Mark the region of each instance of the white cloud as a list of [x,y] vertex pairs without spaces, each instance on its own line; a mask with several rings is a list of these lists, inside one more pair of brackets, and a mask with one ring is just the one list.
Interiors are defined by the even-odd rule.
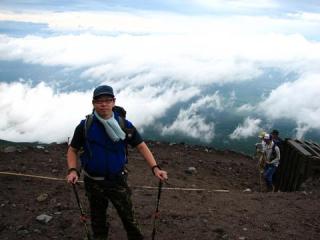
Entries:
[[[48,143],[57,141],[58,142],[66,141],[68,137],[72,137],[74,129],[79,122],[88,114],[92,112],[91,98],[92,100],[92,89],[85,92],[78,92],[62,93],[56,92],[50,87],[44,84],[43,82],[33,87],[25,83],[17,83],[12,84],[0,83],[0,110],[1,114],[0,125],[0,139],[4,139],[12,141],[39,141]],[[171,106],[180,102],[186,101],[199,94],[199,90],[195,87],[191,87],[183,89],[180,87],[169,87],[163,86],[155,87],[147,86],[142,89],[127,87],[123,89],[117,89],[117,104],[124,107],[127,111],[129,120],[132,121],[141,131],[146,126],[151,125],[157,118],[162,117]]]
[[[222,35],[217,36],[211,35],[205,36],[176,36],[172,35],[162,36],[140,36],[124,35],[113,37],[85,34],[81,35],[73,35],[49,37],[48,38],[31,36],[16,38],[0,35],[0,60],[6,61],[11,60],[21,60],[25,62],[53,66],[63,66],[76,68],[81,67],[85,68],[81,77],[95,79],[101,82],[116,79],[129,79],[133,76],[143,76],[136,79],[135,84],[143,86],[146,81],[159,83],[166,79],[170,79],[187,85],[198,85],[244,81],[256,78],[262,74],[265,68],[279,68],[284,71],[311,72],[317,71],[320,58],[320,44],[316,42],[310,42],[300,36],[285,36],[277,35],[255,36],[235,36],[231,39],[228,35]],[[141,84],[138,81],[145,79]]]
[[200,114],[200,110],[206,109],[204,110],[209,111],[213,109],[220,111],[224,110],[221,103],[222,102],[221,98],[217,92],[214,95],[201,98],[194,103],[192,103],[188,109],[181,109],[176,119],[172,124],[168,126],[164,126],[162,130],[162,135],[172,135],[176,133],[180,133],[186,136],[196,138],[204,142],[210,142],[214,138],[215,134],[215,126],[213,122],[207,122],[205,118]]
[[260,112],[266,115],[270,119],[290,119],[296,121],[298,126],[297,129],[297,137],[302,138],[304,133],[312,128],[320,129],[320,105],[318,100],[320,95],[320,74],[313,74],[311,75],[305,75],[296,81],[283,84],[271,92],[269,96],[262,102],[258,106]]
[[298,125],[295,129],[296,135],[295,137],[300,140],[303,140],[305,134],[309,131],[311,127],[308,125],[306,125],[302,123],[298,123]]
[[[142,128],[153,123],[164,115],[169,108],[178,103],[187,101],[212,85],[252,80],[257,78],[270,69],[275,68],[283,73],[296,73],[305,76],[296,82],[285,84],[275,89],[265,101],[258,105],[258,109],[272,119],[290,118],[296,121],[299,134],[311,128],[319,128],[319,107],[312,100],[317,98],[319,86],[318,82],[320,55],[320,43],[313,39],[319,37],[320,22],[317,14],[297,14],[282,18],[278,17],[233,15],[191,16],[159,12],[23,12],[17,13],[0,11],[0,21],[17,21],[47,24],[54,34],[45,37],[30,35],[22,37],[12,37],[0,34],[0,61],[20,60],[28,63],[81,69],[80,80],[89,79],[96,83],[106,83],[111,85],[118,91],[118,102],[127,108],[129,116],[137,126]],[[34,92],[45,91],[52,105],[62,106],[62,99],[68,99],[73,94],[77,100],[90,107],[80,109],[74,100],[70,100],[70,109],[76,108],[73,121],[59,129],[73,129],[74,122],[90,109],[91,92],[80,93],[59,94],[43,84],[33,87],[23,84],[1,85],[1,100],[0,109],[6,117],[0,120],[1,137],[8,136],[12,139],[19,139],[33,140],[30,130],[39,124],[67,112],[64,107],[48,108],[40,104],[40,100]],[[208,123],[195,109],[206,104],[215,109],[221,110],[225,107],[230,107],[237,100],[235,94],[231,94],[229,103],[222,104],[222,97],[216,97],[210,101],[205,98],[197,102],[188,109],[181,110],[176,121],[171,125],[166,127],[165,134],[179,131],[191,136],[205,138],[207,142],[214,137],[214,123]],[[23,101],[27,109],[39,109],[31,118],[30,111],[22,112],[20,107],[12,103],[15,89],[19,89],[23,97],[18,102]],[[52,127],[41,131],[37,137],[42,140],[52,136],[60,140],[61,132],[49,132],[58,127]],[[246,8],[260,8],[255,2],[251,1],[228,1],[229,7],[239,4]],[[245,129],[258,125],[255,119],[251,119],[246,125],[240,126],[236,136],[245,136]],[[251,111],[256,110],[254,106],[248,104],[237,108],[238,112]],[[266,8],[278,7],[272,1],[263,1],[261,7]],[[211,3],[221,5],[224,1],[216,1]],[[279,102],[275,108],[273,102]],[[203,4],[211,4],[207,1]],[[16,118],[16,112],[20,113]]]
[[261,123],[261,119],[253,119],[249,117],[247,117],[244,121],[242,125],[240,125],[234,130],[232,134],[229,135],[230,139],[238,139],[251,137],[255,135],[260,131],[261,131],[261,127],[259,126]]
[[14,141],[33,141],[52,142],[56,141],[61,142],[72,136],[74,128],[87,113],[91,111],[91,103],[85,99],[90,99],[92,93],[84,92],[74,92],[69,94],[59,93],[54,93],[54,91],[43,83],[41,83],[34,87],[21,83],[5,84],[7,83],[0,83],[0,109],[1,113],[0,126],[0,139],[4,139]]
[[163,85],[161,86],[154,87],[150,86],[146,86],[141,89],[137,89],[130,86],[123,89],[119,89],[119,93],[118,93],[116,98],[120,100],[116,102],[121,106],[123,106],[127,109],[128,115],[128,119],[133,121],[133,122],[137,127],[142,128],[146,126],[152,125],[156,119],[164,116],[169,108],[178,103],[186,101],[195,96],[199,95],[199,89],[192,87],[184,89],[176,86],[170,87]]
[[[211,23],[215,23],[206,17],[204,18],[200,17],[194,18],[192,21],[188,20],[189,16],[169,12],[151,11],[143,11],[135,10],[134,12],[114,11],[82,11],[76,12],[74,11],[62,12],[40,11],[42,12],[32,11],[16,12],[4,11],[0,11],[0,20],[5,21],[29,22],[39,24],[46,24],[50,30],[61,32],[79,31],[90,32],[106,32],[112,34],[112,35],[122,33],[150,34],[157,33],[169,34],[186,33],[190,32],[193,27],[198,27],[197,31],[204,31],[205,27],[209,26],[209,23],[205,23],[205,19]],[[185,25],[185,23],[191,23],[193,26]],[[202,28],[200,23],[206,24]]]
[[255,110],[255,106],[254,106],[250,104],[244,104],[242,105],[236,109],[236,111],[241,113],[242,112],[248,112],[248,113],[253,111]]
[[[27,63],[31,63],[52,66],[58,66],[77,67],[88,66],[99,63],[113,57],[112,51],[109,42],[113,40],[112,38],[97,37],[92,35],[85,35],[80,36],[74,35],[57,36],[48,38],[33,36],[28,36],[21,38],[11,38],[4,35],[0,35],[0,53],[3,54],[0,58],[2,60],[22,60]],[[115,42],[113,46],[114,47],[118,46]],[[107,56],[104,55],[108,52]]]
[[319,22],[320,20],[320,13],[310,12],[300,12],[296,13],[292,13],[287,15],[293,18],[300,19],[306,21],[315,22]]
[[242,1],[236,0],[231,0],[227,1],[223,0],[192,0],[190,1],[200,5],[214,9],[231,10],[241,10],[245,9],[249,10],[258,9],[267,9],[271,8],[271,9],[280,7],[279,6],[279,5],[276,1],[272,0],[262,0],[258,1],[252,0],[240,0]]
[[[163,79],[167,79],[189,85],[205,85],[215,83],[224,83],[250,80],[261,76],[265,69],[274,68],[279,68],[286,72],[291,71],[301,73],[318,71],[320,56],[320,42],[308,41],[303,35],[306,31],[319,36],[320,22],[315,18],[311,21],[307,21],[299,16],[287,18],[273,18],[265,16],[191,16],[162,12],[88,12],[8,12],[0,11],[0,20],[30,22],[47,24],[56,34],[49,37],[32,36],[18,37],[11,37],[4,35],[0,35],[0,60],[6,61],[15,60],[21,60],[28,63],[76,68],[84,68],[81,77],[97,80],[98,82],[118,80],[127,81],[137,86],[143,86],[147,83],[161,83]],[[273,5],[273,1],[264,1],[261,6]],[[245,5],[255,5],[253,1],[240,1]],[[62,35],[71,31],[80,31],[79,34]],[[239,1],[228,1],[229,5],[238,5]],[[216,1],[212,4],[222,4],[222,1]],[[136,81],[131,81],[134,75]]]
[[[229,33],[231,38],[234,34],[271,33],[280,33],[292,34],[296,33],[307,34],[316,37],[319,32],[320,23],[319,14],[306,12],[290,13],[281,17],[278,14],[274,16],[269,16],[264,11],[259,14],[252,14],[252,9],[263,9],[273,5],[271,1],[258,1],[201,1],[207,10],[211,6],[214,10],[215,14],[207,15],[185,15],[171,12],[151,11],[141,11],[137,10],[131,11],[78,11],[59,12],[41,11],[21,11],[17,12],[9,11],[0,11],[0,21],[12,21],[41,24],[46,24],[51,31],[64,33],[67,32],[76,32],[107,33],[113,35],[123,33],[144,35],[142,34],[158,34],[165,35],[169,34],[206,35],[214,34],[218,36],[222,34]],[[226,14],[225,10],[231,10],[231,14]],[[217,9],[221,14],[216,14]],[[245,9],[249,10],[241,12]]]
[[206,142],[210,142],[214,137],[214,123],[206,123],[205,119],[199,115],[189,115],[187,111],[181,110],[176,120],[173,124],[168,127],[164,127],[163,131],[162,132],[163,135],[171,135],[175,133],[182,133],[183,135],[199,139],[201,141]]
[[[47,25],[49,29],[60,32],[76,31],[95,32],[108,32],[113,34],[124,33],[129,33],[150,34],[156,33],[169,34],[196,33],[206,33],[210,28],[215,30],[225,28],[227,29],[236,29],[235,25],[241,26],[241,24],[234,22],[235,18],[238,20],[242,19],[241,15],[236,17],[230,16],[227,18],[216,16],[211,17],[207,16],[192,16],[174,13],[154,11],[136,11],[132,13],[128,12],[106,11],[96,11],[92,12],[88,11],[72,12],[73,11],[65,12],[40,12],[34,11],[16,12],[0,11],[0,20],[7,21],[28,22]],[[266,26],[266,22],[260,20],[264,18],[254,17],[250,20],[255,20]],[[243,30],[246,26],[242,26]]]

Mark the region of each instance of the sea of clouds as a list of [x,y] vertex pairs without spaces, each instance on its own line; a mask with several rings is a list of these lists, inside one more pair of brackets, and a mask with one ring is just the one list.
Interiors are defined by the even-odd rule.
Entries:
[[[320,104],[317,100],[320,95],[320,42],[312,36],[319,34],[320,24],[320,14],[302,13],[284,17],[252,16],[194,16],[165,12],[92,12],[88,11],[74,12],[52,12],[36,11],[16,12],[0,11],[0,20],[21,23],[46,24],[48,34],[33,32],[18,37],[6,32],[0,33],[0,62],[20,61],[24,64],[48,67],[58,67],[67,74],[71,72],[78,72],[77,76],[68,80],[71,86],[77,82],[86,82],[87,90],[74,89],[66,91],[58,84],[62,79],[56,79],[54,84],[45,77],[35,84],[30,76],[21,76],[15,81],[9,81],[0,73],[0,139],[15,141],[24,141],[61,142],[72,136],[74,128],[84,116],[92,110],[91,100],[94,87],[101,84],[108,84],[114,87],[117,96],[117,104],[124,106],[128,112],[128,117],[142,132],[145,128],[155,126],[163,137],[180,134],[209,143],[216,137],[217,125],[214,119],[215,115],[224,111],[233,113],[242,120],[223,136],[231,141],[253,137],[266,127],[272,127],[274,121],[286,119],[296,122],[295,137],[302,138],[310,130],[320,130]],[[258,88],[262,95],[253,102],[243,102],[237,96],[237,89],[230,95],[218,90],[226,85],[251,83],[267,75],[270,69],[275,69],[283,74],[295,73],[296,78],[288,79],[266,92]],[[171,109],[176,109],[174,120],[159,122]],[[272,84],[275,78],[264,79]]]

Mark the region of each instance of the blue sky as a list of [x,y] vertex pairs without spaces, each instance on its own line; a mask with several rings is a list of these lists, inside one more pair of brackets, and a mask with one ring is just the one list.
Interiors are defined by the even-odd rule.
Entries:
[[266,9],[268,14],[275,14],[293,12],[318,12],[320,8],[319,2],[315,0],[311,1],[287,0],[278,1],[270,0],[262,0],[258,1],[248,0],[243,1],[235,0],[168,0],[157,0],[149,1],[143,0],[129,1],[131,0],[123,1],[110,1],[92,0],[89,2],[85,0],[68,0],[70,1],[62,0],[49,1],[39,0],[24,0],[20,1],[10,0],[2,0],[1,4],[4,9],[16,10],[35,9],[46,9],[66,11],[67,10],[105,10],[114,9],[139,9],[161,11],[183,12],[192,14],[197,13],[221,13],[232,12],[237,14],[245,12],[253,14],[253,9],[258,10],[258,13],[266,13]]
[[[119,104],[128,109],[129,117],[146,135],[151,132],[162,138],[174,140],[175,135],[206,143],[219,142],[230,143],[255,139],[259,131],[286,125],[282,132],[300,138],[320,132],[320,103],[314,100],[320,96],[319,68],[320,58],[320,10],[317,1],[276,1],[272,0],[214,1],[199,0],[177,1],[59,1],[0,1],[0,110],[3,117],[0,121],[0,138],[17,141],[62,141],[72,134],[73,128],[91,109],[90,101],[92,89],[99,84],[110,84],[115,88]],[[63,123],[60,119],[62,115],[69,115]]]

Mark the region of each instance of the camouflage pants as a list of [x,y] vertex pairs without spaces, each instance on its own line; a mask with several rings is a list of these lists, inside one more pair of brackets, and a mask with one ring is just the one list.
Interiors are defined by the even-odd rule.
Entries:
[[110,200],[115,207],[127,233],[128,239],[131,240],[140,240],[144,238],[139,228],[136,220],[134,214],[131,198],[131,191],[128,186],[126,179],[126,175],[121,175],[111,180],[97,181],[91,179],[87,177],[84,178],[86,192],[89,202],[90,206],[91,218],[91,225],[93,233],[95,238],[100,239],[107,239],[108,236],[109,224],[107,220],[107,209]]

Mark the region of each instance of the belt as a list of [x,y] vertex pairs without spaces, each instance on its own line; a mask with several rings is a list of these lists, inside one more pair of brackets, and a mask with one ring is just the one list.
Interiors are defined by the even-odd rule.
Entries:
[[99,181],[110,180],[115,178],[121,175],[124,175],[125,173],[126,172],[122,171],[117,174],[107,175],[103,177],[99,176],[93,176],[88,173],[83,169],[82,170],[82,171],[86,177],[87,177],[93,180]]

